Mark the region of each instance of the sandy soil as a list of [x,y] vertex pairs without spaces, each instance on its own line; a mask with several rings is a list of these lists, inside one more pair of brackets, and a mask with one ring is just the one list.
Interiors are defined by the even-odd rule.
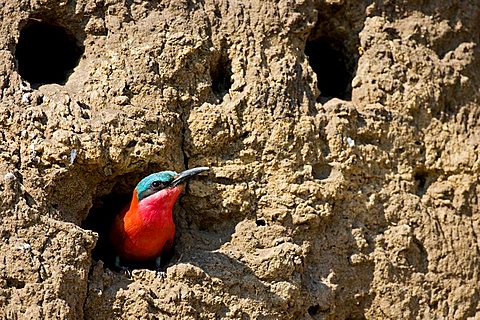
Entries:
[[[480,1],[386,1],[325,0],[321,1],[235,1],[5,0],[0,3],[0,215],[0,319],[480,319],[480,212],[479,208],[480,82]],[[210,173],[191,182],[175,209],[177,232],[175,251],[162,278],[148,268],[134,269],[132,278],[114,270],[103,241],[114,203],[126,202],[136,183],[147,174],[165,169],[179,171],[196,166],[211,166]],[[25,30],[34,30],[46,23],[65,33],[75,47],[68,52],[68,42],[43,40],[42,33],[29,37]],[[57,67],[63,80],[50,80]],[[71,66],[62,62],[77,53]],[[53,66],[42,60],[53,56]],[[41,43],[37,50],[27,44]]]

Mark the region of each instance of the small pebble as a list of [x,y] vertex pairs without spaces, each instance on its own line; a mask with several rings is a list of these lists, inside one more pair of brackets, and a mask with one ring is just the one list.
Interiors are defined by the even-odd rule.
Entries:
[[351,147],[353,147],[355,144],[355,142],[352,138],[348,137],[347,138],[347,144]]

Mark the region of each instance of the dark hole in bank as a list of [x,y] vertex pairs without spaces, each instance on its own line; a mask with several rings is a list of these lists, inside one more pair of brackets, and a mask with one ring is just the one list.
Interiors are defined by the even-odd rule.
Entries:
[[317,75],[317,84],[321,97],[326,98],[339,98],[345,100],[351,100],[352,89],[351,84],[355,72],[356,64],[355,58],[347,52],[347,50],[341,41],[326,37],[322,37],[314,40],[307,41],[305,49],[305,53],[308,57],[309,63],[313,70]]
[[213,92],[217,98],[221,98],[228,92],[232,85],[232,78],[231,62],[227,58],[222,56],[219,59],[216,65],[211,68],[210,74],[212,81],[211,87]]
[[[113,225],[116,216],[128,207],[132,197],[132,192],[125,192],[131,188],[118,183],[110,194],[98,198],[94,200],[94,204],[85,220],[82,224],[82,228],[91,230],[99,234],[99,238],[95,247],[92,252],[92,258],[97,261],[101,260],[107,268],[116,271],[121,271],[115,264],[115,260],[116,254],[111,243],[110,236],[110,231]],[[147,269],[156,270],[155,260],[143,262],[134,262],[121,260],[121,266],[126,267],[130,270],[137,269]],[[162,255],[162,267],[164,267],[170,260],[173,251]],[[131,187],[133,192],[134,186]]]
[[257,219],[256,221],[256,225],[259,226],[264,226],[266,225],[266,221],[263,219]]
[[84,49],[77,40],[68,30],[61,26],[36,20],[30,20],[20,32],[20,36],[15,51],[15,57],[18,63],[18,69],[20,76],[34,86],[53,83],[64,84],[73,70],[77,65],[83,53]]
[[318,305],[312,305],[314,306],[310,306],[307,311],[308,311],[309,315],[312,316],[317,315],[320,311],[320,306]]
[[416,185],[416,191],[417,195],[422,196],[425,194],[427,188],[427,184],[428,174],[426,171],[419,171],[415,173],[414,177]]

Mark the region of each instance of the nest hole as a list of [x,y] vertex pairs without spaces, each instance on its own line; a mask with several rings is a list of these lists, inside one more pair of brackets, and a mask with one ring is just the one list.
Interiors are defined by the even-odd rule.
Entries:
[[[136,186],[128,182],[132,182],[139,183],[140,177],[136,174],[132,174],[120,178],[113,188],[111,193],[95,198],[93,204],[86,219],[82,223],[82,228],[91,230],[98,233],[99,237],[96,245],[92,252],[92,258],[96,261],[103,261],[105,267],[115,271],[119,271],[115,263],[116,254],[110,241],[110,232],[116,216],[128,207],[131,201],[133,190]],[[121,266],[126,267],[130,270],[137,269],[144,269],[157,270],[156,266],[155,259],[143,262],[121,261]],[[172,256],[173,251],[164,254],[161,258],[163,268],[170,260]]]
[[92,207],[86,219],[82,224],[82,228],[91,230],[98,233],[99,237],[96,245],[92,252],[92,258],[97,261],[101,260],[104,262],[105,266],[111,269],[115,269],[115,253],[112,248],[109,238],[109,233],[115,218],[129,203],[131,199],[131,193],[125,193],[113,192],[109,194],[95,199]]
[[77,65],[83,53],[84,49],[79,43],[75,36],[62,26],[35,20],[29,20],[25,26],[20,32],[20,36],[15,51],[15,55],[18,65],[18,71],[21,77],[35,87],[44,84],[64,84]]
[[211,85],[212,91],[217,98],[221,98],[228,92],[232,85],[232,75],[233,75],[231,67],[231,62],[226,56],[221,56],[217,62],[215,66],[210,69],[210,75],[212,83]]
[[429,171],[425,169],[419,169],[414,173],[415,187],[415,191],[418,196],[422,197],[427,191],[427,190],[434,180],[435,182],[436,176],[434,173]]
[[307,41],[305,49],[305,53],[308,58],[310,66],[317,75],[317,86],[320,92],[320,98],[339,98],[345,100],[351,100],[352,92],[351,82],[354,76],[356,63],[342,42],[338,40],[326,37],[322,37],[314,40]]
[[314,316],[318,314],[320,311],[320,307],[317,303],[317,305],[313,305],[309,307],[307,311],[310,316]]
[[426,190],[428,174],[427,172],[421,171],[423,172],[419,172],[415,173],[414,178],[416,183],[416,187],[417,191],[416,190],[417,195],[421,195],[420,196],[424,194]]
[[259,226],[266,226],[266,221],[263,219],[256,219],[256,225]]

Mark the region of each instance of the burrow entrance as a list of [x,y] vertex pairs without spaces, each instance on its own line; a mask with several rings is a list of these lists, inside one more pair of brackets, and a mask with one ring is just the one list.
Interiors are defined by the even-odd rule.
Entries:
[[305,53],[308,57],[310,65],[317,76],[317,84],[321,98],[339,98],[345,100],[351,100],[352,90],[351,83],[356,70],[356,60],[343,44],[342,41],[327,37],[321,37],[313,40],[307,41],[305,49]]
[[112,270],[116,270],[115,265],[115,253],[112,248],[109,239],[109,233],[114,221],[116,215],[129,204],[131,197],[131,193],[125,193],[113,192],[105,196],[100,197],[94,200],[93,206],[90,211],[86,219],[81,226],[82,228],[91,230],[99,234],[99,238],[95,247],[92,252],[92,258],[97,261],[102,260],[106,266]]
[[323,103],[332,98],[337,98],[348,101],[352,100],[352,81],[355,76],[360,55],[359,50],[360,43],[359,34],[364,27],[365,13],[368,2],[357,1],[347,5],[326,2],[317,4],[317,17],[315,26],[312,29],[306,41],[304,53],[308,58],[309,64],[317,76],[317,86],[320,92],[317,102]]
[[[143,178],[144,174],[133,173],[118,177],[110,193],[96,198],[93,202],[93,205],[88,214],[87,218],[82,222],[81,227],[98,233],[99,238],[95,247],[92,252],[92,258],[96,261],[100,260],[104,262],[105,267],[115,271],[120,271],[115,265],[115,257],[116,255],[110,242],[109,235],[116,216],[129,205],[132,198],[133,191],[137,183]],[[142,262],[121,261],[122,267],[126,267],[131,270],[136,269],[145,269],[156,270],[155,260]],[[165,267],[171,259],[173,251],[162,255],[162,267]]]
[[18,65],[18,71],[21,77],[30,83],[33,87],[45,84],[64,84],[77,65],[84,51],[83,47],[75,36],[67,29],[57,24],[31,19],[20,32],[20,36],[15,51],[15,55]]
[[211,84],[211,88],[213,93],[217,99],[222,99],[224,95],[228,93],[233,83],[232,78],[233,73],[232,72],[231,62],[228,58],[226,54],[219,54],[218,58],[214,62],[210,68],[210,75],[212,83]]

